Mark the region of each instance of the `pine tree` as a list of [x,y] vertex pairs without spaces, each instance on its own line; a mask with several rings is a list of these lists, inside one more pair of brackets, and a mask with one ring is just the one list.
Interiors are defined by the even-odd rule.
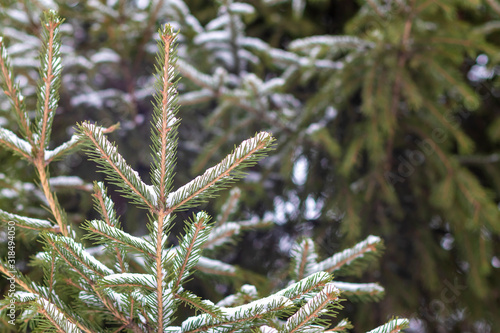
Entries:
[[[498,175],[498,70],[498,21],[500,13],[497,0],[325,1],[180,1],[25,1],[6,4],[0,24],[12,47],[13,63],[28,104],[36,100],[36,91],[29,86],[36,80],[38,16],[47,5],[57,9],[69,20],[62,27],[62,36],[71,36],[62,52],[65,56],[61,102],[65,111],[55,121],[54,142],[61,142],[74,121],[91,118],[108,127],[119,117],[123,124],[117,134],[123,152],[137,151],[126,160],[147,179],[149,154],[145,143],[151,94],[155,83],[150,67],[156,50],[153,35],[157,25],[169,21],[181,28],[178,69],[184,78],[179,88],[179,101],[191,121],[183,123],[189,130],[180,132],[178,170],[192,170],[192,177],[223,158],[234,142],[240,142],[261,129],[274,133],[279,144],[272,156],[250,170],[251,176],[242,186],[242,215],[270,217],[280,225],[265,233],[246,233],[244,247],[264,243],[265,251],[237,254],[239,263],[254,270],[266,264],[264,271],[279,269],[288,251],[282,247],[282,239],[311,236],[326,257],[372,234],[381,235],[387,243],[387,255],[381,260],[382,284],[393,286],[376,313],[360,307],[355,318],[358,327],[368,327],[401,309],[425,324],[428,331],[451,330],[480,332],[499,325],[496,296],[500,287],[498,279],[498,208],[500,181]],[[33,203],[43,192],[33,190],[29,175],[20,174],[12,155],[2,155],[7,167],[0,182],[8,191],[2,192],[1,208],[20,214],[27,209],[40,219],[48,216]],[[73,163],[71,172],[85,179],[93,179],[86,164]],[[126,227],[132,227],[141,214],[129,207],[122,218]],[[79,219],[75,211],[87,211],[85,199],[67,211],[69,220]],[[180,171],[174,181],[178,187],[191,179]],[[6,113],[4,121],[14,130],[16,121]],[[58,176],[62,169],[63,162],[54,166],[51,173]],[[380,279],[370,270],[367,279]],[[115,203],[121,211],[125,205],[118,199]]]
[[[266,297],[260,297],[255,286],[244,285],[238,293],[227,297],[216,304],[200,298],[184,287],[195,269],[213,274],[226,275],[236,271],[236,267],[202,256],[202,250],[218,247],[227,242],[242,229],[254,226],[259,222],[240,223],[227,221],[239,193],[234,191],[216,224],[205,211],[200,211],[183,221],[184,233],[178,236],[177,244],[172,242],[170,232],[176,220],[175,213],[198,205],[246,174],[243,170],[259,161],[273,146],[274,138],[266,131],[244,141],[220,162],[178,189],[173,189],[174,166],[176,162],[177,130],[180,122],[177,116],[176,42],[177,36],[170,25],[165,25],[159,32],[156,72],[156,90],[151,134],[153,162],[151,166],[152,185],[147,185],[136,170],[131,168],[113,143],[105,136],[115,128],[106,128],[90,122],[79,123],[77,132],[70,140],[54,149],[49,149],[52,127],[59,99],[58,91],[61,80],[61,55],[60,28],[62,21],[53,10],[44,13],[39,86],[37,90],[37,113],[33,122],[27,111],[19,88],[15,83],[3,39],[0,43],[2,53],[1,66],[4,89],[11,101],[19,129],[19,134],[0,127],[0,144],[34,166],[51,219],[37,219],[0,210],[0,218],[8,226],[15,225],[19,233],[34,231],[44,244],[44,250],[36,254],[31,263],[43,269],[44,275],[41,281],[33,281],[29,276],[15,272],[15,263],[9,260],[0,262],[0,271],[9,278],[13,278],[19,290],[11,290],[2,303],[1,310],[6,320],[1,323],[5,332],[14,322],[34,331],[83,332],[123,331],[136,332],[304,332],[343,331],[353,326],[345,319],[333,328],[330,319],[340,307],[340,295],[364,299],[378,299],[384,290],[377,284],[359,284],[333,281],[332,273],[347,274],[366,269],[366,264],[379,255],[382,247],[380,238],[371,235],[365,241],[320,262],[311,239],[305,239],[295,245],[292,251],[291,282]],[[90,156],[101,168],[110,183],[118,187],[124,198],[148,212],[148,234],[139,238],[122,229],[112,201],[103,182],[94,182],[94,204],[101,218],[84,223],[85,236],[99,247],[88,248],[66,215],[50,185],[49,164],[83,145]],[[371,332],[398,332],[407,325],[407,320],[395,319]],[[182,318],[182,306],[195,308],[196,315]],[[9,237],[8,245],[14,253],[16,246],[15,236]],[[9,311],[12,303],[16,311]]]

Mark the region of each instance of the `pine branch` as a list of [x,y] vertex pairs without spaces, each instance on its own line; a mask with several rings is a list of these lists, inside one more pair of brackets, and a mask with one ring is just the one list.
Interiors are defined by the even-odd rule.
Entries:
[[109,225],[105,222],[100,220],[94,220],[87,222],[83,227],[91,233],[85,237],[96,241],[100,244],[107,244],[111,242],[112,246],[125,247],[129,248],[142,254],[147,257],[154,258],[156,254],[155,248],[148,242],[138,237],[132,236],[125,232],[115,227]]
[[155,194],[141,179],[137,172],[132,169],[126,162],[124,158],[117,152],[117,148],[104,136],[105,130],[101,127],[85,122],[78,126],[82,137],[86,137],[87,151],[93,161],[98,163],[106,174],[109,180],[114,184],[121,187],[123,193],[137,204],[146,207],[151,211],[156,211],[156,201]]
[[236,267],[218,260],[211,259],[201,256],[198,260],[196,265],[196,269],[203,273],[216,275],[221,276],[229,276],[233,277],[236,276],[238,271]]
[[26,217],[15,214],[10,213],[0,210],[0,219],[6,223],[11,221],[15,222],[17,228],[18,227],[33,230],[42,231],[46,230],[55,231],[53,225],[49,221],[38,219]]
[[354,274],[359,273],[369,265],[373,258],[380,256],[384,248],[382,240],[378,237],[374,236],[369,236],[363,241],[358,243],[354,247],[335,254],[331,257],[324,260],[314,265],[314,268],[311,268],[311,272],[321,271],[325,271],[341,275]]
[[220,307],[232,307],[248,303],[254,301],[258,299],[258,295],[256,287],[252,285],[244,284],[236,294],[227,296],[218,302],[216,305]]
[[166,25],[160,33],[159,51],[157,55],[157,62],[161,67],[157,69],[157,91],[155,95],[155,104],[152,130],[153,154],[155,161],[152,167],[151,176],[153,182],[160,206],[164,205],[169,191],[171,187],[177,139],[177,131],[178,121],[175,116],[178,111],[176,85],[174,81],[175,75],[175,64],[176,54],[174,46],[177,36],[170,25]]
[[44,299],[36,299],[37,311],[48,319],[52,325],[58,332],[63,333],[81,333],[80,329],[67,318],[54,304],[50,303]]
[[20,138],[12,132],[4,128],[0,128],[0,145],[1,145],[13,151],[14,153],[27,160],[30,161],[32,160],[32,147],[30,143]]
[[118,274],[112,274],[105,277],[97,282],[101,288],[122,288],[124,287],[129,288],[133,288],[138,287],[147,289],[152,290],[156,290],[156,280],[154,276],[150,274],[128,273],[122,273]]
[[41,81],[38,90],[37,117],[37,126],[35,134],[37,135],[36,143],[38,144],[38,153],[43,160],[45,148],[48,146],[52,124],[59,98],[58,90],[60,85],[60,78],[62,69],[60,53],[60,31],[59,27],[62,21],[54,11],[47,11],[42,24],[44,26],[43,35],[40,71]]
[[215,318],[222,316],[222,312],[220,308],[209,301],[202,300],[198,297],[190,292],[185,290],[181,293],[175,295],[175,297],[190,307],[201,311]]
[[0,72],[2,79],[2,84],[1,86],[4,92],[9,98],[14,109],[17,120],[23,136],[31,145],[33,143],[32,139],[31,122],[24,102],[24,98],[20,91],[19,85],[14,83],[13,78],[13,73],[10,65],[10,61],[4,42],[3,37],[0,36]]
[[302,327],[311,323],[320,315],[324,313],[324,309],[328,306],[330,302],[334,301],[338,302],[340,293],[338,289],[332,284],[327,284],[321,291],[304,305],[292,316],[288,319],[283,329],[283,332],[291,333],[299,331]]
[[240,196],[241,196],[241,190],[237,187],[235,187],[230,190],[229,195],[227,200],[224,204],[221,209],[221,213],[217,216],[216,220],[216,224],[219,226],[223,224],[228,220],[229,216],[235,212],[236,211]]
[[169,194],[167,201],[167,206],[170,212],[179,209],[186,209],[199,203],[205,198],[213,196],[214,192],[224,187],[220,183],[216,188],[214,185],[220,182],[226,182],[243,177],[244,173],[239,169],[255,164],[255,162],[263,157],[263,152],[272,148],[273,137],[268,132],[261,132],[251,139],[246,140],[218,164],[208,170],[202,175],[195,178],[194,180],[183,186],[176,191]]
[[325,330],[325,332],[347,332],[345,333],[349,332],[347,331],[353,328],[353,325],[346,319],[342,319],[335,327],[331,329]]
[[282,290],[275,294],[280,295],[285,297],[291,300],[299,299],[316,289],[324,286],[332,280],[332,276],[325,272],[319,272],[310,275],[307,277],[299,281],[294,283]]
[[48,169],[45,165],[44,160],[40,159],[40,154],[35,161],[35,165],[37,170],[40,181],[40,185],[45,197],[47,200],[49,208],[55,219],[58,225],[60,231],[64,236],[68,236],[68,229],[66,213],[65,212],[60,205],[56,196],[53,192],[50,185]]
[[64,143],[57,147],[53,150],[45,150],[44,159],[45,159],[45,163],[48,164],[53,161],[61,159],[61,158],[70,153],[75,151],[76,149],[80,144],[81,143],[79,139],[80,139],[79,135],[75,134],[70,139],[70,140]]
[[377,302],[383,298],[385,291],[383,287],[376,283],[354,283],[340,282],[336,281],[332,283],[341,291],[342,295],[353,301],[373,301]]
[[366,333],[397,333],[406,328],[410,325],[408,319],[393,319],[393,320]]
[[303,240],[299,243],[294,244],[292,248],[291,253],[293,272],[293,277],[298,280],[310,275],[314,272],[320,271],[315,269],[317,265],[317,255],[315,249],[314,242],[309,238]]
[[[119,228],[119,224],[114,207],[114,203],[108,196],[105,188],[103,182],[94,182],[94,205],[108,226],[113,227]],[[123,260],[124,253],[116,246],[114,246],[115,253],[122,273],[124,273],[126,269]]]
[[113,274],[114,272],[101,263],[96,259],[85,252],[83,246],[70,238],[47,233],[41,237],[43,237],[47,245],[54,249],[70,268],[81,276],[83,280],[91,287],[95,294],[110,313],[118,320],[127,325],[131,324],[129,319],[119,311],[117,301],[113,302],[108,295],[97,289],[96,281],[100,278]]
[[[17,285],[26,291],[24,292],[16,291],[15,296],[20,302],[31,304],[36,304],[43,307],[38,311],[48,318],[57,314],[56,318],[61,318],[57,322],[65,327],[71,327],[75,326],[82,331],[88,333],[97,333],[88,322],[74,313],[61,302],[58,297],[53,294],[49,294],[48,289],[40,286],[30,281],[25,276],[17,276],[15,279]],[[5,263],[0,262],[0,272],[9,278],[12,276]],[[65,326],[62,322],[63,317],[68,326]]]
[[185,228],[186,233],[182,239],[177,250],[177,253],[173,262],[174,278],[173,283],[173,290],[177,290],[190,274],[190,270],[196,265],[200,257],[203,244],[207,241],[211,228],[208,223],[209,221],[209,216],[204,212],[200,212],[194,218],[193,222],[187,224]]
[[71,238],[48,233],[47,233],[42,236],[47,243],[49,245],[56,250],[61,257],[63,259],[77,272],[87,281],[92,285],[94,278],[102,277],[113,274],[114,272],[92,256],[85,252],[84,247],[80,244],[76,242]]
[[235,323],[247,322],[263,318],[286,308],[293,306],[293,303],[285,297],[274,295],[240,306],[232,308],[221,308],[222,312],[222,318],[214,318],[208,314],[204,314],[192,317],[183,322],[181,326],[182,332],[190,333],[199,332],[205,332],[213,328],[222,327],[237,324]]
[[207,240],[203,245],[203,249],[213,249],[227,243],[232,241],[232,238],[240,233],[241,229],[238,223],[233,222],[229,222],[222,225],[213,228],[208,236]]

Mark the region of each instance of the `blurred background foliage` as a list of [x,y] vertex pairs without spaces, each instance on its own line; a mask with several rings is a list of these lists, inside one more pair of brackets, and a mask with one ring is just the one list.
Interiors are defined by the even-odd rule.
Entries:
[[[345,312],[356,324],[355,333],[384,322],[391,315],[409,316],[414,332],[488,332],[500,326],[500,252],[500,170],[500,87],[499,83],[500,3],[496,0],[265,0],[231,1],[170,0],[2,1],[0,25],[28,108],[35,109],[40,26],[38,20],[43,9],[54,8],[65,18],[62,54],[64,62],[60,105],[54,122],[53,147],[69,139],[75,123],[89,119],[108,127],[120,121],[120,129],[111,135],[130,164],[147,180],[150,163],[148,129],[151,118],[156,31],[167,21],[180,30],[179,57],[181,117],[176,185],[180,186],[225,156],[235,144],[264,129],[278,137],[277,150],[251,170],[245,181],[239,184],[242,193],[238,216],[240,220],[255,218],[273,221],[273,228],[247,233],[235,249],[220,254],[221,258],[264,277],[270,272],[284,271],[292,242],[302,236],[312,236],[326,257],[373,234],[383,237],[387,249],[378,266],[365,273],[363,281],[379,281],[386,289],[386,297],[377,304],[346,304]],[[33,216],[47,216],[36,188],[31,183],[34,171],[1,149],[0,208]],[[51,176],[77,176],[71,184],[63,182],[55,189],[75,224],[94,217],[88,183],[102,176],[79,152],[56,164]],[[114,197],[124,228],[139,235],[145,233],[145,212],[135,209],[114,193]],[[15,124],[7,98],[0,97],[0,125],[16,131]],[[27,257],[37,244],[29,239],[18,255],[20,268],[27,271]],[[228,194],[202,207],[214,216]],[[203,291],[207,294],[225,293],[224,287]]]

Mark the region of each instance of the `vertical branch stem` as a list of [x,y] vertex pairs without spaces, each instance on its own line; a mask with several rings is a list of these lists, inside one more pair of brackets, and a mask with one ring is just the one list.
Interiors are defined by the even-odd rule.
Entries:
[[166,200],[165,193],[167,184],[165,182],[165,175],[167,172],[167,148],[168,132],[170,131],[169,124],[169,111],[170,107],[169,102],[169,89],[171,84],[169,74],[170,52],[171,43],[173,37],[169,34],[165,34],[161,36],[164,43],[164,52],[165,54],[163,68],[163,78],[162,101],[162,117],[161,140],[160,182],[159,187],[160,196],[159,201],[162,205]]
[[47,53],[48,60],[47,61],[48,66],[46,76],[43,80],[45,84],[44,89],[45,90],[43,111],[42,128],[40,134],[40,145],[38,153],[38,159],[44,159],[44,153],[47,137],[47,124],[49,113],[53,110],[49,110],[50,98],[50,93],[53,77],[53,63],[54,33],[55,30],[60,23],[51,21],[47,25],[47,27],[49,34]]
[[162,241],[163,230],[164,220],[166,215],[163,209],[158,215],[157,237],[156,242],[156,267],[157,289],[158,317],[158,332],[163,332],[163,278],[163,274],[162,251],[163,250]]
[[64,236],[68,236],[68,230],[67,230],[63,211],[59,204],[55,195],[51,190],[49,182],[49,177],[47,168],[43,160],[40,160],[39,154],[37,158],[34,162],[39,175],[40,181],[40,185],[44,194],[46,198],[50,209],[59,227],[60,231]]

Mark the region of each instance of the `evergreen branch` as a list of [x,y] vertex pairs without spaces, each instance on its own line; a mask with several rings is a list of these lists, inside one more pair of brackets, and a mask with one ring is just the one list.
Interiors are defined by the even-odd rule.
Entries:
[[288,298],[281,296],[273,295],[247,304],[232,308],[221,308],[222,314],[222,318],[214,318],[208,314],[204,314],[192,317],[184,321],[181,326],[181,332],[189,333],[200,332],[207,332],[212,328],[244,322],[249,322],[256,319],[264,318],[266,315],[280,311],[293,306],[293,304]]
[[345,333],[349,332],[347,331],[353,328],[353,325],[346,319],[342,319],[335,327],[331,329],[325,330],[325,332],[347,332]]
[[103,170],[107,175],[109,180],[114,184],[122,188],[122,192],[135,201],[138,205],[145,206],[151,211],[156,211],[155,201],[156,202],[155,194],[141,179],[137,172],[132,169],[126,162],[124,158],[117,152],[117,148],[105,137],[103,128],[90,123],[84,122],[78,126],[82,136],[87,138],[86,142],[88,146],[87,151],[93,161],[98,163]]
[[306,238],[299,243],[295,243],[292,248],[291,253],[293,272],[293,279],[299,280],[315,272],[320,271],[324,271],[323,269],[319,270],[314,269],[317,264],[317,255],[315,249],[314,243],[311,238]]
[[[162,284],[161,288],[157,288],[157,292],[159,291],[163,292],[156,300],[150,297],[146,300],[148,305],[150,308],[146,313],[150,321],[156,326],[155,331],[158,332],[162,332],[168,329],[167,327],[173,319],[175,304],[174,294],[171,289],[165,288]],[[155,297],[155,294],[150,295]]]
[[65,212],[60,205],[56,196],[53,192],[50,185],[49,181],[49,177],[48,170],[43,159],[37,158],[34,162],[37,170],[40,181],[40,185],[46,199],[51,212],[53,215],[59,227],[58,231],[62,233],[64,236],[68,236],[67,220]]
[[107,195],[107,191],[104,185],[104,183],[100,182],[94,182],[94,192],[93,196],[94,200],[94,208],[99,212],[101,216],[108,226],[115,227],[119,227],[119,224],[114,207],[114,204],[110,197]]
[[158,327],[158,332],[162,332],[170,320],[173,313],[173,307],[172,290],[168,289],[164,291],[164,280],[166,277],[166,273],[164,269],[164,265],[168,257],[163,255],[164,253],[164,245],[167,239],[166,234],[164,231],[171,223],[170,215],[161,210],[158,215],[157,222],[153,227],[152,237],[156,236],[156,254],[155,258],[156,278],[156,290],[157,302],[155,311],[157,311],[156,319]]
[[240,290],[235,294],[227,296],[218,302],[216,305],[220,307],[233,307],[239,305],[245,304],[258,299],[258,294],[255,286],[246,284],[240,288]]
[[270,220],[250,219],[252,220],[241,221],[237,223],[240,225],[241,230],[248,230],[258,228],[264,228],[272,226],[274,222]]
[[48,11],[44,13],[45,17],[42,26],[44,27],[42,44],[43,48],[41,55],[40,74],[42,79],[38,91],[37,116],[37,126],[36,130],[38,147],[38,153],[41,159],[43,159],[45,149],[49,142],[50,134],[53,120],[58,103],[59,97],[58,91],[60,84],[60,79],[62,68],[60,53],[60,44],[59,25],[63,22],[57,15],[55,11]]
[[222,313],[220,308],[209,301],[202,300],[198,297],[192,293],[186,290],[183,291],[183,292],[175,295],[175,297],[184,303],[192,308],[194,308],[208,314],[214,318],[221,317]]
[[0,209],[0,220],[1,220],[7,223],[11,221],[15,222],[16,226],[17,227],[34,230],[42,231],[47,230],[54,231],[54,226],[48,221],[34,218],[26,217],[19,215],[6,212]]
[[218,260],[211,259],[201,256],[198,261],[196,265],[196,269],[204,273],[208,274],[224,276],[237,276],[237,271],[236,267],[223,262]]
[[156,280],[154,276],[150,274],[128,273],[122,273],[116,274],[109,275],[98,281],[99,286],[103,288],[125,287],[130,288],[138,287],[152,290],[156,289]]
[[314,265],[314,268],[311,268],[311,272],[324,271],[336,273],[336,275],[343,274],[351,274],[359,272],[367,267],[370,262],[372,257],[380,256],[384,248],[382,240],[379,237],[370,235],[364,241],[360,242],[351,248],[335,254],[331,257],[324,260]]
[[203,73],[199,71],[194,67],[181,59],[178,59],[177,61],[179,65],[179,71],[183,77],[187,78],[197,85],[206,88],[210,90],[210,91],[217,90],[217,85],[214,79],[209,75]]
[[404,318],[400,319],[394,319],[387,323],[372,330],[366,333],[397,333],[406,328],[409,326],[409,320]]
[[116,227],[111,226],[100,220],[93,220],[88,222],[84,226],[84,228],[92,233],[85,237],[87,238],[95,240],[102,244],[106,244],[110,241],[116,245],[130,248],[151,258],[154,258],[156,253],[154,247],[146,241],[138,237],[133,236]]
[[63,333],[79,333],[82,331],[74,324],[53,304],[42,298],[36,299],[37,309],[38,313],[42,314],[49,320],[53,327],[57,329],[58,332]]
[[57,251],[61,257],[87,281],[91,284],[94,276],[102,277],[113,274],[114,272],[85,251],[82,244],[76,242],[71,238],[48,233],[43,235],[43,237],[47,243]]
[[[274,139],[268,132],[261,132],[251,139],[246,140],[230,154],[215,166],[209,169],[202,175],[197,177],[193,180],[168,196],[167,205],[169,211],[173,211],[182,207],[185,209],[196,204],[204,198],[211,197],[213,192],[220,190],[223,186],[214,187],[215,184],[224,180],[230,181],[230,180],[243,177],[244,173],[238,170],[243,167],[252,165],[258,160],[262,158],[261,153],[270,148]],[[189,201],[189,205],[185,206]]]
[[288,48],[293,51],[305,50],[309,50],[314,47],[321,46],[329,48],[363,48],[368,47],[372,48],[376,45],[374,43],[352,36],[336,36],[326,35],[324,36],[313,36],[300,39],[295,39],[289,44]]
[[42,23],[43,28],[43,48],[40,57],[40,75],[41,79],[37,93],[37,124],[33,138],[38,147],[32,146],[36,151],[36,157],[33,162],[37,170],[40,181],[40,185],[47,201],[50,209],[59,227],[60,231],[64,236],[68,235],[66,216],[57,199],[51,189],[49,181],[49,174],[46,163],[45,156],[45,150],[49,142],[52,123],[58,103],[59,97],[58,92],[62,68],[60,53],[60,41],[59,26],[62,22],[55,12],[51,10],[44,13],[44,19]]
[[217,216],[216,223],[219,226],[223,224],[228,220],[229,216],[235,212],[241,195],[241,190],[237,187],[235,187],[230,190],[229,195],[227,200],[222,207],[221,210],[222,213]]
[[[223,81],[214,75],[214,77],[204,74],[200,72],[192,66],[181,60],[183,59],[178,59],[179,67],[179,72],[185,77],[191,80],[192,82],[205,89],[209,89],[212,93],[212,95],[220,97],[226,103],[237,106],[255,115],[270,124],[279,128],[288,133],[293,133],[294,129],[288,124],[282,122],[278,119],[269,115],[269,113],[262,109],[253,107],[251,102],[247,100],[250,97],[246,91],[239,89],[231,90],[223,86]],[[298,60],[298,61],[302,60],[302,63],[308,63],[305,57]]]
[[337,282],[337,281],[332,283],[341,291],[342,295],[353,301],[364,301],[368,300],[373,301],[378,301],[383,298],[385,291],[383,287],[376,283],[357,283]]
[[[113,227],[119,228],[119,222],[114,208],[114,204],[107,194],[105,186],[102,182],[94,182],[94,205],[108,226]],[[117,258],[118,263],[120,267],[122,273],[124,273],[126,269],[123,261],[123,257],[122,253],[118,247],[114,245],[114,248]]]
[[51,253],[45,253],[48,255],[50,264],[50,268],[48,269],[44,269],[45,276],[44,277],[47,282],[49,286],[49,295],[50,297],[53,293],[53,289],[55,285],[55,273],[57,257],[54,252],[55,251],[51,251]]
[[334,61],[323,59],[316,59],[311,63],[310,58],[298,56],[297,54],[283,50],[278,48],[274,48],[260,39],[253,37],[243,37],[240,43],[242,46],[253,50],[260,53],[266,57],[270,57],[274,65],[280,66],[282,68],[288,68],[295,65],[301,68],[308,66],[314,66],[315,69],[320,70],[339,70],[344,68],[344,63],[340,61]]
[[[9,278],[15,278],[16,284],[26,291],[24,292],[16,291],[16,297],[23,302],[30,302],[35,301],[40,305],[45,304],[51,307],[53,311],[52,314],[56,312],[65,317],[67,322],[78,327],[82,331],[88,333],[97,333],[91,327],[91,325],[82,318],[68,309],[66,307],[55,294],[50,294],[46,288],[37,285],[23,276],[15,277],[9,269],[5,266],[6,264],[0,261],[0,272]],[[39,312],[45,315],[50,315],[50,313],[46,314],[42,311]]]
[[27,112],[23,97],[20,90],[19,85],[14,83],[12,70],[10,65],[10,61],[4,42],[3,37],[0,36],[0,72],[2,79],[2,84],[1,86],[5,93],[9,98],[14,109],[17,121],[22,132],[23,137],[32,145],[32,139],[31,124],[29,116]]
[[328,273],[324,272],[319,272],[312,274],[305,278],[295,283],[294,283],[282,290],[275,294],[278,295],[283,296],[291,300],[299,299],[305,295],[318,288],[324,286],[332,280],[332,276]]
[[61,159],[64,156],[74,151],[78,146],[81,143],[79,135],[75,134],[70,138],[70,140],[66,142],[65,142],[53,150],[45,150],[45,152],[44,159],[46,164],[48,164],[53,161]]
[[222,225],[213,228],[208,236],[207,241],[202,245],[203,249],[213,249],[226,243],[231,241],[233,237],[239,234],[241,230],[240,225],[234,222],[229,222]]
[[186,92],[180,95],[179,94],[178,100],[179,104],[183,106],[193,105],[198,104],[209,101],[216,97],[212,90],[206,89],[207,88],[203,88],[197,91],[187,92]]
[[283,329],[283,332],[291,333],[300,331],[302,327],[312,322],[320,315],[324,313],[324,309],[328,306],[330,302],[334,301],[338,302],[340,293],[338,289],[331,283],[325,286],[322,290],[304,305],[293,315],[288,319]]
[[151,173],[153,182],[158,198],[159,205],[164,205],[172,182],[173,167],[175,160],[176,140],[178,120],[175,116],[178,108],[177,103],[177,94],[174,80],[175,74],[175,62],[176,56],[174,46],[175,41],[177,37],[170,25],[166,25],[160,33],[159,51],[157,55],[158,69],[156,86],[157,90],[155,97],[156,104],[154,108],[154,115],[152,131],[154,164]]
[[11,150],[16,154],[29,161],[33,160],[32,159],[31,152],[32,151],[32,147],[30,143],[20,138],[12,132],[4,128],[0,128],[0,145],[1,145]]
[[173,289],[176,290],[180,287],[182,282],[185,281],[190,274],[190,270],[196,265],[200,257],[203,244],[207,241],[211,228],[208,224],[210,217],[204,212],[199,212],[195,217],[193,222],[188,223],[185,228],[185,234],[177,249],[177,253],[174,259],[173,265],[174,275]]
[[92,288],[103,304],[112,314],[116,318],[122,322],[133,326],[129,319],[124,316],[117,308],[117,303],[112,301],[106,294],[104,294],[96,288],[95,278],[102,277],[113,274],[113,271],[105,266],[96,259],[85,252],[82,245],[76,242],[71,238],[51,234],[49,233],[43,235],[46,243],[52,247],[73,271],[77,272],[88,284]]

